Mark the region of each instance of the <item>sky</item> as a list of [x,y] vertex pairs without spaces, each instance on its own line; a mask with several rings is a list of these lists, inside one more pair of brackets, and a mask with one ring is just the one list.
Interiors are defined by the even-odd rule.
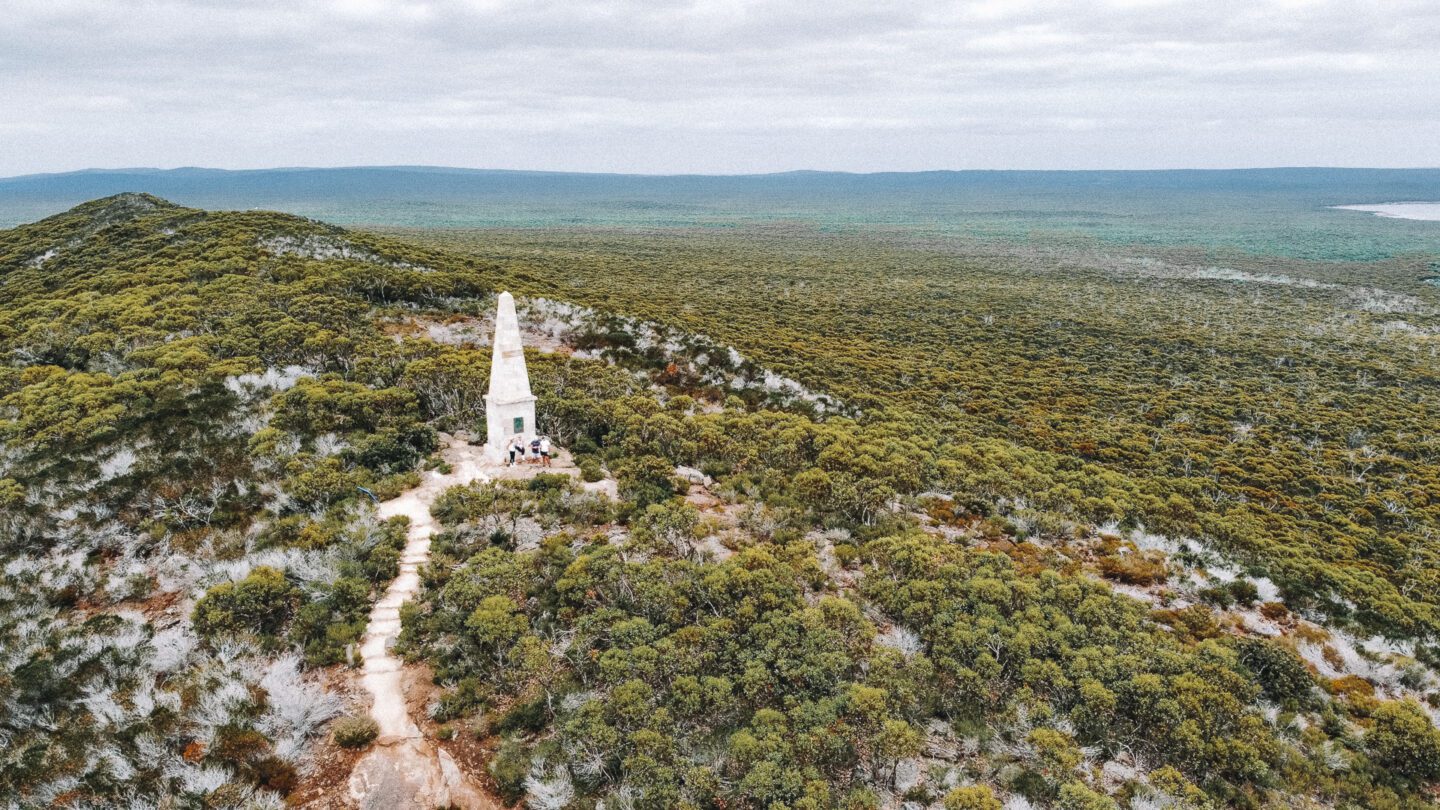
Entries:
[[1433,0],[796,0],[792,2],[629,0],[6,0],[0,10],[0,176],[101,167],[419,165],[648,173],[742,173],[810,169],[861,171],[990,168],[1190,168],[1276,166],[1440,166],[1440,2]]

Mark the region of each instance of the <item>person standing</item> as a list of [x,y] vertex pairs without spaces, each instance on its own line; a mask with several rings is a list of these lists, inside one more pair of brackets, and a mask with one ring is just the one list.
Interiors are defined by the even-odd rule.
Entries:
[[539,451],[542,461],[542,466],[547,468],[551,466],[551,448],[550,441],[546,435],[539,438]]
[[531,453],[532,463],[536,463],[540,462],[540,450],[541,440],[537,436],[536,438],[532,440],[530,445]]
[[509,451],[510,467],[515,464],[517,457],[523,462],[524,458],[524,449],[521,438],[517,436],[511,440]]

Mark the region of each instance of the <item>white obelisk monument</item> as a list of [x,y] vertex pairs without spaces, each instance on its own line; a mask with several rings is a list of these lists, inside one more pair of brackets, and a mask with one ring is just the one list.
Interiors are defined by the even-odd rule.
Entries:
[[531,392],[514,300],[510,293],[502,292],[498,297],[493,344],[491,372],[488,392],[485,397],[487,421],[486,452],[492,453],[497,461],[506,458],[509,447],[518,436],[528,451],[529,443],[536,435],[535,414],[536,398]]

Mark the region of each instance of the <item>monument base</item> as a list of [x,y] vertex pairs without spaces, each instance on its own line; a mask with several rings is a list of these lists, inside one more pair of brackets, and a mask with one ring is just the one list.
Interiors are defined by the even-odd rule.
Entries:
[[487,430],[485,445],[488,453],[494,451],[499,459],[508,459],[509,445],[518,438],[522,445],[528,451],[531,442],[537,435],[535,423],[535,396],[528,396],[504,402],[488,395],[484,398],[486,402]]

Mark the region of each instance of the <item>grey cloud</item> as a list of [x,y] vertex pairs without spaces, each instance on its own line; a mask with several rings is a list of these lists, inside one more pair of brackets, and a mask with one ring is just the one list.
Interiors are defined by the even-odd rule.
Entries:
[[106,165],[312,165],[418,163],[499,167],[653,171],[762,171],[805,167],[862,170],[926,168],[1271,165],[1434,165],[1440,162],[1440,8],[1428,0],[1090,0],[983,0],[979,2],[755,2],[751,0],[548,2],[513,0],[133,0],[12,0],[0,21],[0,174]]

